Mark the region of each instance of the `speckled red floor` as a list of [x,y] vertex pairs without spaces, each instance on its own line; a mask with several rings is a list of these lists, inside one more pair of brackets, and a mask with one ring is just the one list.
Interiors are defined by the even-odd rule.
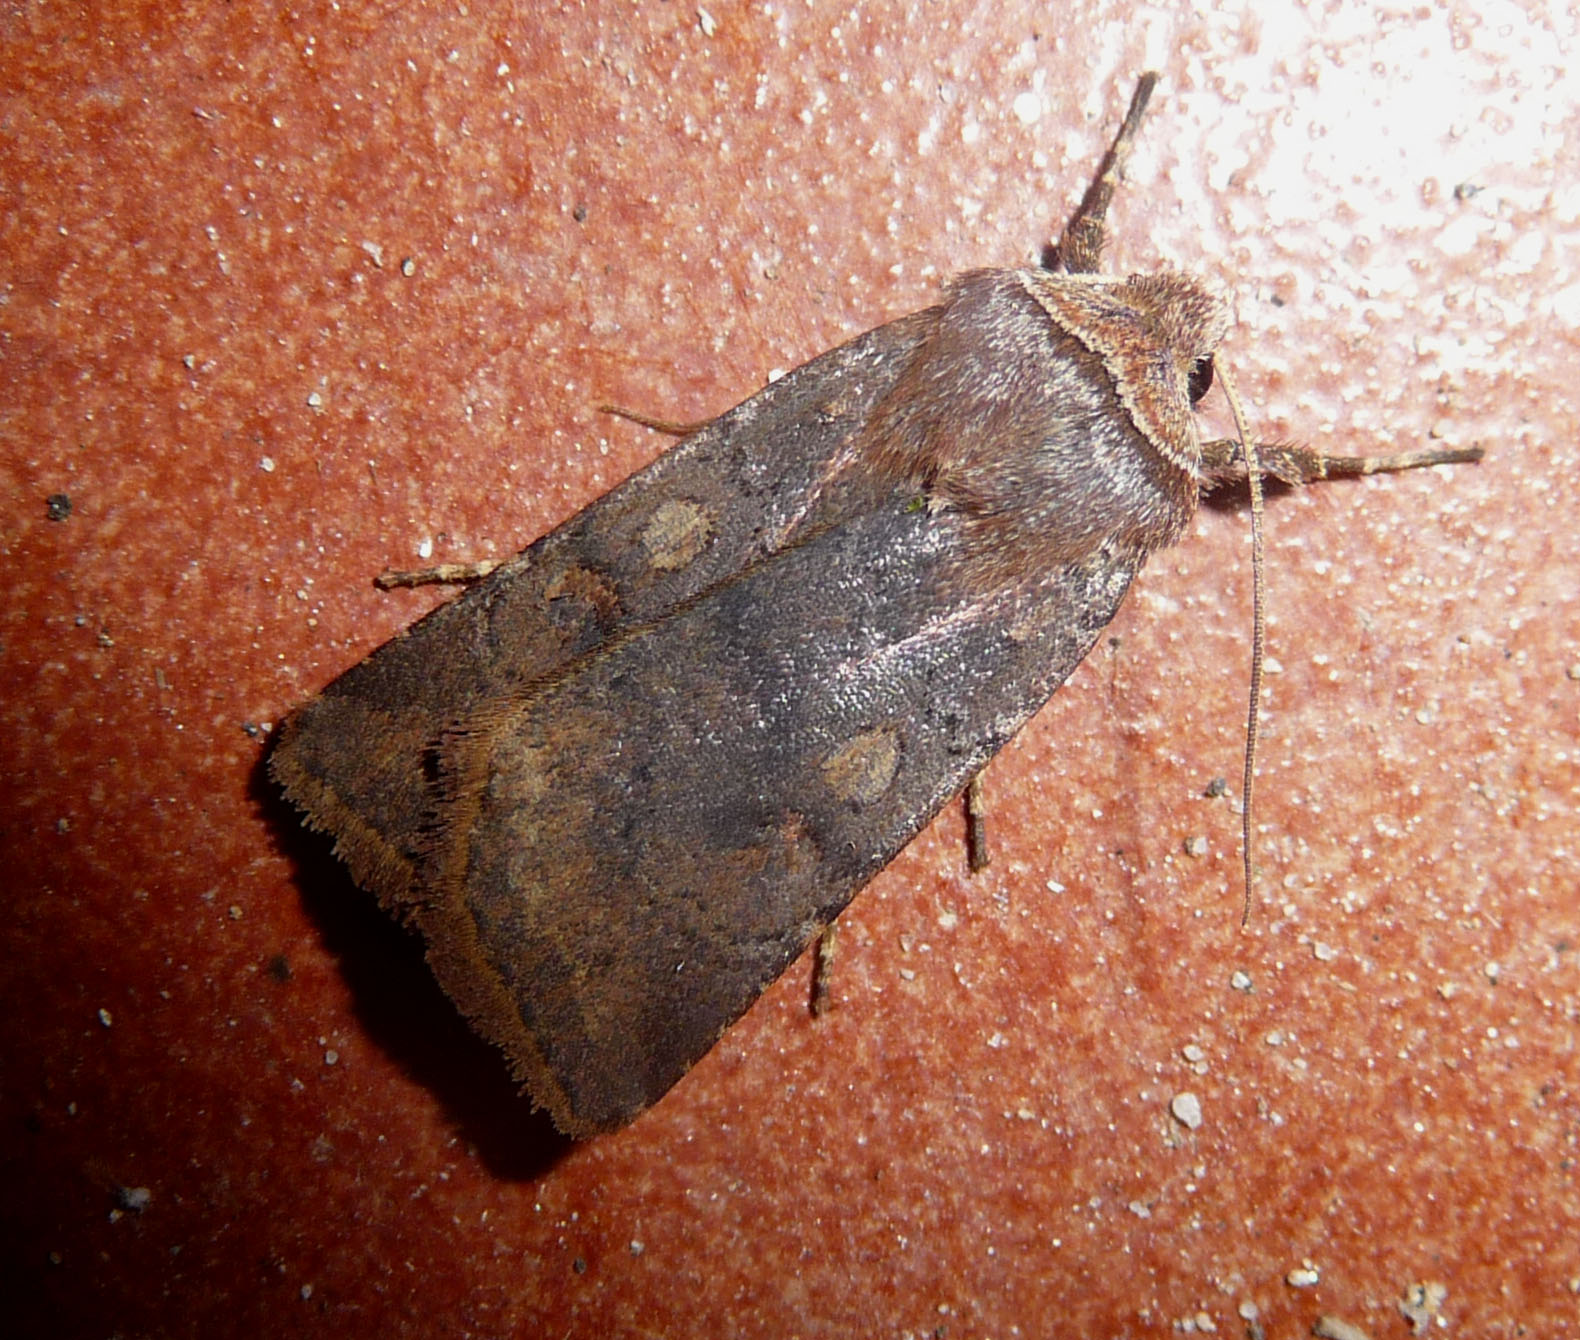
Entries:
[[[1580,1335],[1580,911],[1577,360],[1580,121],[1566,87],[1577,17],[1542,4],[1256,8],[1256,18],[1197,20],[1159,9],[875,3],[840,9],[677,5],[306,7],[12,7],[0,63],[0,470],[5,494],[1,831],[11,918],[0,963],[4,1264],[12,1335],[982,1335],[1303,1334],[1325,1314],[1386,1337],[1410,1332],[1399,1300],[1426,1285],[1449,1335]],[[647,460],[663,443],[594,409],[605,398],[687,418],[715,413],[813,352],[932,298],[949,271],[1032,260],[1076,196],[1141,67],[1165,80],[1115,216],[1114,267],[1186,266],[1235,296],[1230,353],[1266,430],[1341,450],[1436,440],[1486,445],[1484,464],[1284,495],[1269,508],[1272,667],[1262,758],[1261,887],[1242,932],[1234,799],[1202,794],[1239,767],[1248,598],[1244,515],[1216,507],[1148,570],[1100,649],[988,773],[999,860],[970,878],[952,809],[850,908],[828,1017],[812,1021],[800,963],[663,1102],[622,1133],[571,1147],[532,1114],[430,981],[418,946],[357,891],[262,779],[269,724],[433,603],[433,594],[379,594],[368,579],[385,565],[513,552]],[[1200,1101],[1199,1125],[1170,1112],[1182,1092]]]

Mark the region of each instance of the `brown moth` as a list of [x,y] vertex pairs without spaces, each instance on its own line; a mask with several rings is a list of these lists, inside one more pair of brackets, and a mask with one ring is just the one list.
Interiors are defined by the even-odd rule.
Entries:
[[[1148,74],[1048,268],[972,271],[950,282],[938,304],[879,327],[809,362],[688,435],[665,455],[342,675],[286,721],[270,760],[272,774],[313,827],[329,832],[355,879],[422,932],[438,981],[564,1131],[579,1137],[621,1126],[663,1095],[850,900],[1014,734],[1086,656],[1148,556],[1181,536],[1204,490],[1249,474],[1234,443],[1200,441],[1191,409],[1208,388],[1229,310],[1194,278],[1170,272],[1115,278],[1096,273],[1106,210],[1156,76]],[[1476,451],[1349,459],[1264,448],[1260,469],[1291,482],[1474,458]]]

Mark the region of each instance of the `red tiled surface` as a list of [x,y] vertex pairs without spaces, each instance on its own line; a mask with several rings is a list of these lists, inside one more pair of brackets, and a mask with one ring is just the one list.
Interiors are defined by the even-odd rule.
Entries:
[[[0,65],[0,477],[4,491],[0,830],[11,914],[0,971],[4,1262],[13,1335],[1145,1336],[1197,1324],[1295,1337],[1328,1312],[1384,1336],[1408,1333],[1395,1301],[1414,1283],[1441,1282],[1452,1336],[1580,1335],[1580,912],[1577,358],[1580,130],[1569,80],[1577,17],[1547,5],[1256,6],[1256,17],[1185,19],[1166,9],[872,2],[856,7],[684,5],[294,7],[11,7]],[[1483,465],[1284,495],[1270,507],[1271,673],[1261,774],[1261,886],[1242,931],[1234,805],[1201,792],[1239,767],[1249,598],[1243,513],[1216,508],[1148,571],[1103,646],[989,773],[999,861],[970,879],[951,810],[851,907],[828,1018],[812,1021],[800,963],[669,1097],[624,1133],[570,1148],[531,1113],[428,981],[419,954],[272,798],[248,724],[272,722],[435,600],[371,589],[381,566],[514,551],[651,457],[662,442],[593,408],[605,398],[685,418],[713,413],[849,333],[929,301],[951,270],[1032,259],[1079,192],[1140,68],[1165,75],[1116,217],[1115,267],[1189,266],[1235,295],[1231,357],[1267,431],[1341,450],[1438,440],[1487,446]],[[1169,1115],[1181,1091],[1200,1097],[1198,1129]]]

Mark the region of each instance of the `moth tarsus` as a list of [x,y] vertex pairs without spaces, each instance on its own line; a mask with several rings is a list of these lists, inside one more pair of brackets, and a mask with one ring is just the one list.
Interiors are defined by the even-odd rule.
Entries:
[[622,418],[663,434],[680,438],[689,436],[707,426],[708,421],[680,421],[667,419],[606,402],[597,406],[599,412]]
[[1072,274],[1097,273],[1106,237],[1105,221],[1107,209],[1117,189],[1124,167],[1159,76],[1149,70],[1140,77],[1119,130],[1102,160],[1076,211],[1066,225],[1054,250],[1058,266]]
[[481,560],[468,563],[446,563],[420,569],[387,569],[377,575],[374,580],[376,586],[384,590],[408,588],[438,584],[462,585],[477,581],[490,575],[502,565],[500,560]]
[[823,1016],[833,1008],[832,977],[838,950],[838,923],[831,923],[818,934],[813,961],[812,986],[810,1001],[810,1012],[814,1018]]
[[[1338,479],[1399,472],[1440,465],[1473,463],[1483,459],[1484,452],[1481,446],[1429,448],[1404,452],[1335,457],[1298,444],[1256,442],[1255,449],[1262,476],[1285,485],[1298,486]],[[1233,439],[1219,439],[1203,443],[1202,490],[1206,492],[1232,484],[1245,483],[1247,476],[1242,444]]]
[[965,794],[966,834],[966,844],[969,870],[974,874],[987,869],[991,863],[991,852],[989,834],[989,821],[983,774],[978,773],[968,783]]

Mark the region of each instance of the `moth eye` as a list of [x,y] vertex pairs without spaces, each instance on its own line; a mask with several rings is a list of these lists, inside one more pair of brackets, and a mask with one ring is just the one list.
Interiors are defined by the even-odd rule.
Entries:
[[1211,387],[1213,380],[1213,359],[1209,356],[1203,356],[1196,361],[1188,377],[1188,395],[1191,406],[1196,405]]

